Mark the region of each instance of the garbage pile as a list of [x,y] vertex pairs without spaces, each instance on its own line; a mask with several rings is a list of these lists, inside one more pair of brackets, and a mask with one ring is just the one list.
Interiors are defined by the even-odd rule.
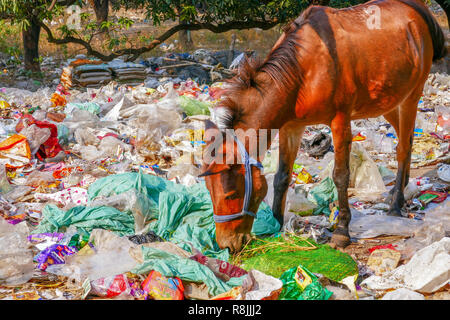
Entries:
[[[338,220],[337,190],[332,179],[333,146],[329,128],[325,126],[309,126],[294,166],[292,182],[288,192],[284,227],[274,219],[270,207],[273,197],[272,187],[259,209],[252,230],[254,238],[236,256],[217,246],[211,199],[203,180],[199,178],[205,119],[210,119],[225,83],[202,84],[190,78],[174,80],[160,71],[158,62],[150,59],[147,66],[117,60],[107,64],[77,57],[62,71],[61,82],[56,89],[42,88],[35,92],[14,88],[1,88],[0,104],[0,299],[12,300],[76,299],[176,300],[185,299],[242,300],[281,299],[307,300],[350,299],[411,299],[448,298],[449,262],[449,205],[450,165],[448,161],[450,100],[449,75],[430,74],[419,108],[412,162],[413,168],[433,165],[428,172],[411,178],[405,192],[404,218],[387,216],[388,206],[385,202],[395,180],[395,130],[382,118],[354,121],[354,135],[350,165],[350,202],[352,210],[350,229],[353,244],[344,252],[333,249],[327,243]],[[265,174],[270,186],[277,167],[277,137],[263,161]],[[364,244],[364,259],[359,259],[351,249]],[[388,235],[395,240],[385,245],[371,245]],[[175,67],[180,61],[173,57]]]
[[[201,49],[191,54],[180,54],[170,53],[163,57],[153,57],[146,59],[142,59],[137,63],[124,61],[122,58],[117,58],[107,63],[97,59],[88,59],[83,55],[78,55],[73,59],[67,60],[67,66],[63,67],[60,79],[61,83],[67,88],[99,88],[103,85],[107,84],[113,80],[119,84],[135,86],[145,83],[145,86],[149,88],[156,88],[161,84],[169,82],[173,82],[177,84],[190,78],[201,84],[210,83],[228,78],[233,75],[232,71],[226,69],[227,63],[226,51],[211,52],[207,50]],[[238,63],[240,59],[235,58],[232,62]],[[236,55],[240,52],[235,52],[232,56]]]

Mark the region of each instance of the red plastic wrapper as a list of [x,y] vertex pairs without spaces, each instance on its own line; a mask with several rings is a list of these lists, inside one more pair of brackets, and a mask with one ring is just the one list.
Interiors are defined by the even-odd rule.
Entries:
[[399,250],[395,248],[396,246],[395,244],[395,246],[391,244],[386,244],[388,245],[383,245],[375,246],[367,250],[371,253],[376,250],[381,249],[391,249],[395,251],[397,251]]
[[91,281],[91,289],[90,294],[95,295],[101,297],[106,297],[108,298],[117,296],[125,292],[129,292],[130,288],[126,274],[121,274],[115,276],[103,278],[98,279],[94,281]]
[[149,274],[147,278],[142,283],[142,289],[148,294],[148,298],[156,300],[184,300],[184,287],[181,280],[177,277],[173,278],[167,278],[163,276],[158,271],[153,270]]
[[230,280],[230,278],[239,277],[247,274],[247,271],[222,260],[207,257],[198,251],[196,254],[190,257],[190,259],[194,260],[207,267],[212,270],[215,275],[221,280],[226,281]]
[[41,145],[36,155],[37,158],[42,161],[43,159],[55,157],[59,152],[63,150],[59,143],[58,136],[57,126],[46,121],[39,121],[35,119],[29,114],[25,114],[18,123],[15,128],[18,133],[24,128],[24,121],[28,121],[27,122],[30,127],[33,124],[40,128],[46,128],[50,129],[51,134],[47,141]]

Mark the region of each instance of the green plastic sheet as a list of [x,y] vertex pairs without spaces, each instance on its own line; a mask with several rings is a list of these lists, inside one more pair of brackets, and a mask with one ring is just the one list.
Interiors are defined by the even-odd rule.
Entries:
[[188,116],[199,115],[209,115],[210,113],[209,109],[210,105],[209,103],[204,102],[185,96],[180,96],[178,100],[180,105],[180,107]]
[[[85,110],[97,115],[99,114],[101,110],[100,105],[94,102],[90,102],[78,103],[71,102],[73,103],[68,103],[65,109],[66,110],[70,111],[70,112],[76,108],[80,109],[81,110]],[[67,111],[66,114],[68,114]]]
[[279,297],[279,300],[327,300],[331,297],[333,293],[325,288],[323,288],[316,277],[307,269],[300,265],[299,267],[303,269],[306,273],[312,279],[312,283],[306,286],[304,290],[298,284],[295,279],[295,275],[298,267],[295,267],[288,270],[279,278],[283,283],[283,289]]
[[[148,225],[148,230],[154,231],[159,236],[177,245],[190,253],[192,246],[204,254],[228,262],[229,256],[228,250],[219,248],[215,238],[215,224],[213,218],[213,209],[210,194],[203,182],[187,187],[153,175],[144,174],[140,171],[113,175],[100,179],[93,183],[88,190],[89,199],[92,200],[99,196],[108,197],[132,190],[147,197],[153,201],[158,208],[159,215],[156,220]],[[273,234],[279,231],[280,227],[267,204],[262,203],[258,212],[258,218],[254,221],[252,232],[256,235]]]
[[183,258],[177,255],[157,249],[143,246],[142,251],[144,262],[130,271],[135,274],[142,274],[147,273],[152,270],[156,270],[166,277],[178,277],[183,280],[200,283],[205,283],[209,290],[209,293],[213,296],[226,292],[233,288],[233,287],[242,285],[242,283],[246,275],[238,278],[231,278],[227,283],[217,278],[209,268],[193,260],[187,258]]
[[333,181],[330,177],[326,177],[328,178],[323,179],[321,183],[309,191],[307,199],[317,205],[313,212],[314,215],[324,214],[328,216],[331,212],[329,208],[329,204],[333,202],[338,200],[337,189]]
[[[107,198],[125,193],[136,194],[138,200],[143,198],[148,199],[146,206],[152,207],[145,211],[152,218],[157,218],[147,225],[148,231],[153,231],[162,238],[175,244],[188,252],[192,252],[193,247],[207,256],[225,261],[229,261],[229,253],[227,249],[220,249],[215,239],[215,224],[213,218],[213,208],[209,192],[203,183],[187,187],[153,175],[144,174],[140,171],[107,176],[96,181],[89,187],[88,192],[89,204],[98,197]],[[60,229],[74,225],[83,234],[89,233],[96,228],[110,230],[122,236],[134,234],[134,218],[131,212],[122,212],[114,208],[106,206],[90,207],[76,207],[66,211],[61,210],[53,205],[47,205],[43,211],[43,220],[34,232],[35,233],[63,231]],[[169,277],[175,276],[188,281],[205,283],[208,287],[211,295],[216,295],[227,291],[234,287],[242,284],[243,278],[232,278],[228,282],[224,282],[217,278],[210,269],[193,260],[183,258],[155,248],[142,247],[144,262],[131,271],[138,274],[145,273],[151,270],[156,270]],[[252,232],[257,235],[278,233],[280,227],[267,204],[262,203],[258,212],[258,217],[254,222]]]
[[134,219],[133,217],[114,208],[105,206],[95,207],[88,207],[80,206],[74,207],[66,211],[60,209],[54,205],[47,205],[42,212],[43,216],[42,220],[35,230],[32,231],[32,234],[50,232],[59,232],[70,226],[75,226],[80,233],[89,233],[96,228],[109,230],[114,232],[121,236],[134,234]]

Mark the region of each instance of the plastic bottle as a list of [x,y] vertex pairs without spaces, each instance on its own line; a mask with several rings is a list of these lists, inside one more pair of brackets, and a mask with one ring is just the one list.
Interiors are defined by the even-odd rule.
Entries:
[[417,183],[414,179],[413,181],[410,181],[404,190],[404,197],[405,201],[407,201],[415,197],[420,191],[419,186],[418,188]]

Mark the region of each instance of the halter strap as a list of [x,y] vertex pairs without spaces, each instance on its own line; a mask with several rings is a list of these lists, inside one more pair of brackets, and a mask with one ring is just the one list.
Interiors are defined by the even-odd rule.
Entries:
[[243,208],[241,212],[233,214],[227,215],[219,215],[213,214],[214,221],[218,223],[231,221],[242,217],[246,215],[252,216],[256,218],[256,214],[248,210],[250,199],[252,192],[252,177],[251,166],[255,166],[261,170],[264,168],[261,163],[252,157],[250,157],[245,148],[245,147],[233,132],[233,137],[237,144],[239,152],[244,163],[245,173],[245,191]]

